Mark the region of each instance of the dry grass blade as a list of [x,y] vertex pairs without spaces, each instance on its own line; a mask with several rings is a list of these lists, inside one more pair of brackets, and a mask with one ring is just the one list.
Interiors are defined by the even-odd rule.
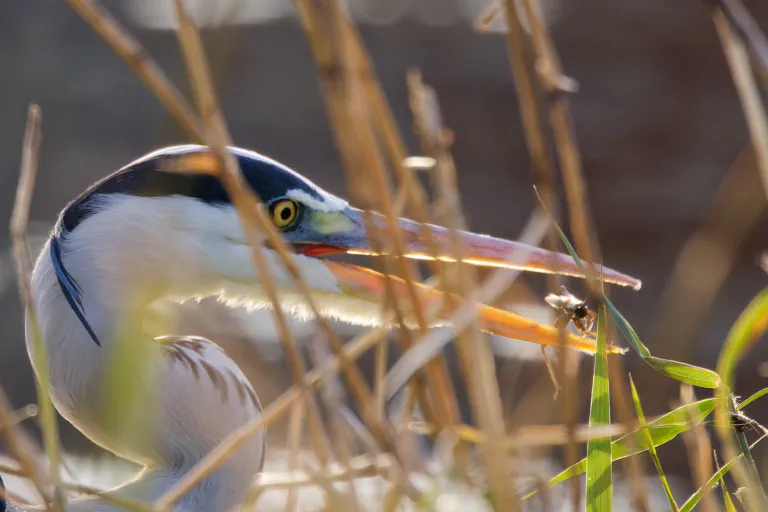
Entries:
[[48,369],[49,365],[47,349],[40,335],[37,322],[35,308],[31,292],[31,282],[32,264],[27,241],[27,231],[30,207],[36,179],[39,149],[41,142],[41,112],[37,105],[31,104],[28,111],[27,124],[23,146],[21,169],[14,207],[10,224],[17,277],[20,293],[33,339],[33,360],[37,375],[36,384],[41,426],[43,433],[43,443],[51,465],[50,477],[54,487],[54,510],[66,510],[65,498],[60,486],[60,465],[61,461],[58,431],[55,412],[51,401]]
[[768,122],[763,104],[752,71],[748,54],[743,42],[734,32],[728,19],[721,9],[715,9],[713,16],[714,22],[729,65],[734,82],[743,108],[753,145],[757,156],[757,160],[764,189],[768,197]]
[[[402,257],[405,246],[402,235],[397,225],[396,211],[379,144],[371,122],[376,114],[376,107],[371,108],[371,102],[374,97],[373,75],[364,58],[364,51],[349,20],[344,14],[338,1],[312,2],[301,0],[297,2],[323,85],[328,113],[342,158],[351,193],[356,202],[365,209],[366,228],[374,245],[392,250],[397,270],[404,279],[412,312],[420,331],[425,332],[428,325],[424,307],[413,283],[416,276],[413,263]],[[441,423],[454,424],[459,420],[458,406],[445,361],[441,358],[429,362],[424,369],[429,395],[420,391],[420,399],[428,411],[435,410],[439,417],[433,419]],[[384,214],[387,231],[383,234],[373,221],[368,210],[375,207]],[[383,273],[388,277],[394,267],[392,257],[386,256],[379,262],[384,266]],[[413,344],[408,331],[400,330],[406,350]],[[393,302],[398,320],[404,317],[397,302]],[[391,293],[391,282],[386,280],[387,292]],[[369,180],[365,180],[363,169],[368,171]],[[425,403],[428,395],[433,403]],[[386,235],[389,240],[383,240],[381,235]]]

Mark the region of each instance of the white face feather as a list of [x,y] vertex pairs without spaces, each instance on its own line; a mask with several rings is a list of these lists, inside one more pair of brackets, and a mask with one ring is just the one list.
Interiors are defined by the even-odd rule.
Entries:
[[[159,197],[141,197],[122,195],[111,195],[99,202],[99,212],[85,219],[74,232],[67,235],[66,250],[76,253],[77,257],[67,258],[66,264],[76,281],[87,280],[94,269],[101,269],[100,276],[112,281],[109,287],[111,292],[125,291],[143,282],[152,283],[154,287],[164,289],[166,294],[181,299],[213,295],[231,286],[240,289],[247,286],[259,287],[260,280],[254,266],[250,246],[246,242],[236,210],[230,205],[214,206],[183,196]],[[294,254],[294,261],[311,288],[320,293],[340,293],[335,276],[317,259]],[[290,291],[296,289],[289,274],[273,251],[262,249],[270,275],[279,288]]]

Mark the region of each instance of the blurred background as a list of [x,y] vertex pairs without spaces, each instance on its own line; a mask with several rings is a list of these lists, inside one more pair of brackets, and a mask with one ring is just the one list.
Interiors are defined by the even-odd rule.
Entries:
[[[742,113],[706,4],[699,0],[578,0],[541,0],[543,14],[551,28],[566,73],[580,84],[570,101],[604,264],[643,279],[641,291],[614,290],[611,297],[655,354],[713,368],[726,333],[745,305],[768,281],[758,262],[768,243],[764,193],[759,180]],[[0,223],[8,224],[17,179],[27,103],[38,102],[43,110],[43,145],[32,213],[31,243],[37,251],[64,205],[94,181],[157,147],[189,141],[135,76],[64,2],[30,0],[4,3],[0,23]],[[351,0],[346,4],[360,29],[410,149],[417,154],[405,82],[406,71],[418,67],[438,94],[445,121],[455,134],[453,152],[471,230],[516,239],[535,204],[529,160],[507,57],[501,19],[483,34],[472,27],[490,0]],[[316,70],[303,32],[288,0],[187,0],[194,19],[206,28],[204,35],[215,81],[235,143],[280,160],[335,194],[346,195],[344,177],[327,119]],[[265,404],[291,385],[276,339],[254,339],[253,322],[270,322],[269,315],[253,316],[208,301],[188,305],[178,331],[212,336],[244,366]],[[23,325],[7,228],[0,230],[0,382],[17,408],[34,401],[34,382],[23,339]],[[537,346],[496,340],[505,403],[518,424],[555,422],[559,419]],[[170,2],[151,0],[111,0],[103,2],[134,34],[185,93],[187,78],[178,48]],[[631,352],[626,358],[649,416],[668,410],[680,394],[675,382],[658,376]],[[552,314],[544,305],[545,281],[537,276],[524,278],[502,304],[542,318]],[[736,392],[745,396],[768,384],[768,347],[759,345],[743,363]],[[688,466],[682,451],[671,447],[661,451],[666,472],[678,475],[684,487]],[[95,454],[97,449],[62,421],[64,446],[74,453]],[[764,29],[768,29],[768,3],[757,0],[745,2]],[[584,359],[582,392],[588,397],[591,359]],[[768,409],[760,405],[750,409],[759,421],[768,423]],[[306,340],[312,329],[296,323],[297,332]],[[589,402],[582,398],[579,417],[585,419]],[[573,280],[569,288],[580,295],[581,284]],[[278,445],[283,429],[270,433]],[[344,336],[354,335],[354,329],[339,327]]]

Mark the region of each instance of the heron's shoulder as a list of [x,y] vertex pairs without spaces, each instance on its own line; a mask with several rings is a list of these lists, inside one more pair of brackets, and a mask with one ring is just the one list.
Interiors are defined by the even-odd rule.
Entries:
[[229,357],[221,347],[205,338],[194,336],[162,336],[155,339],[161,344],[165,354],[173,365],[180,371],[187,371],[193,375],[195,382],[200,382],[204,379],[219,392],[222,402],[226,403],[232,400],[236,399],[243,405],[250,403],[257,411],[261,412],[261,405],[252,386],[235,362]]

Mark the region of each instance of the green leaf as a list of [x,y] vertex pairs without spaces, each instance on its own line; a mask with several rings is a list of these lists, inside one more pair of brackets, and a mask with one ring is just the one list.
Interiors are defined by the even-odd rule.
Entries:
[[631,347],[650,365],[659,372],[678,381],[687,383],[695,386],[713,389],[718,387],[720,379],[717,373],[711,370],[681,362],[654,357],[642,342],[637,334],[629,323],[608,298],[604,297],[606,305],[618,327]]
[[649,452],[655,465],[670,505],[671,509],[677,512],[679,510],[665,475],[650,433],[647,427],[639,396],[633,380],[630,374],[630,381],[632,396],[636,412],[646,444],[649,448]]
[[[712,413],[715,405],[715,398],[708,398],[682,406],[659,417],[646,425],[654,447],[663,445],[691,428],[691,423],[699,423]],[[611,453],[613,461],[619,460],[625,457],[637,454],[648,450],[649,446],[645,436],[641,430],[637,429],[611,442]],[[586,458],[567,468],[546,483],[550,487],[583,473],[586,468]],[[535,490],[524,497],[526,499],[536,494]]]
[[[629,345],[638,353],[643,360],[659,372],[678,381],[683,382],[699,387],[714,389],[719,386],[720,380],[718,373],[711,370],[681,362],[654,357],[642,342],[637,334],[629,323],[607,297],[603,293],[602,302],[606,305],[618,327]],[[582,271],[588,280],[589,275],[574,248],[560,227],[550,215],[550,219],[568,252]],[[542,201],[542,207],[548,213]]]
[[[684,503],[680,509],[680,512],[689,512],[693,510],[695,506],[699,503],[705,494],[710,491],[721,478],[730,471],[737,461],[744,457],[743,453],[737,456],[722,467],[699,489]],[[752,449],[767,436],[763,435],[754,442],[751,446]]]
[[[586,470],[587,483],[586,498],[586,512],[610,512],[612,497],[612,463],[611,442],[609,438],[593,438],[588,441],[587,447]],[[589,424],[591,426],[610,425],[610,401],[607,359],[607,329],[606,325],[607,315],[605,308],[602,304],[598,311],[597,347],[595,357]]]

